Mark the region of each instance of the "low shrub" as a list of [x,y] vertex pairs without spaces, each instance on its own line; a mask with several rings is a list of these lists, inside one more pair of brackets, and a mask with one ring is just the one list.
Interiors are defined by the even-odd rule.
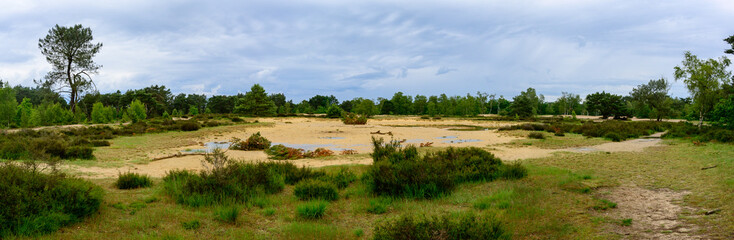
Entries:
[[89,142],[91,143],[90,144],[95,147],[108,146],[112,145],[111,144],[109,141],[105,140],[93,140]]
[[323,217],[325,213],[328,203],[325,201],[312,201],[310,202],[304,203],[297,206],[296,210],[297,216],[306,219],[319,219]]
[[375,226],[373,231],[374,239],[393,239],[397,240],[402,239],[510,239],[510,235],[499,221],[492,218],[484,217],[477,217],[472,214],[463,214],[456,216],[446,215],[420,218],[409,215],[404,215],[396,219],[380,222]]
[[240,212],[240,208],[237,206],[221,206],[223,207],[219,207],[214,210],[214,218],[219,221],[232,224],[236,223]]
[[335,184],[339,189],[343,189],[349,186],[352,182],[356,181],[357,177],[354,173],[344,166],[343,168],[340,168],[339,172],[329,175],[329,181]]
[[93,148],[89,146],[71,146],[66,149],[64,156],[64,158],[69,159],[93,159],[94,157],[93,152]]
[[306,151],[303,155],[304,157],[309,158],[314,158],[330,156],[334,155],[334,152],[328,149],[324,148],[316,148],[315,150],[311,151]]
[[619,134],[613,132],[609,132],[605,134],[604,137],[605,138],[615,142],[619,142],[623,139],[622,138]]
[[502,165],[499,169],[499,175],[501,178],[510,180],[515,179],[520,179],[525,177],[528,175],[527,171],[528,170],[519,163],[514,163],[512,164],[508,164]]
[[365,125],[367,122],[367,116],[365,115],[359,115],[354,113],[348,112],[344,112],[342,115],[342,121],[344,124],[351,125]]
[[180,121],[179,124],[178,124],[181,131],[196,131],[200,129],[201,127],[201,126],[198,122],[189,120],[190,121]]
[[261,136],[260,132],[256,133],[251,135],[247,140],[243,141],[237,138],[233,139],[232,144],[229,149],[236,150],[252,151],[253,150],[264,150],[270,148],[272,142]]
[[545,139],[545,137],[543,133],[537,132],[532,132],[528,134],[528,138],[535,139]]
[[302,181],[295,185],[294,194],[297,197],[301,200],[307,200],[318,199],[330,201],[334,201],[338,199],[338,193],[336,185],[332,183],[319,180],[305,180],[307,181]]
[[268,156],[269,154],[269,158],[279,160],[290,160],[304,158],[304,149],[297,149],[284,146],[284,145],[279,144],[271,147],[264,151]]
[[81,221],[85,217],[97,212],[102,201],[104,191],[96,185],[85,180],[74,178],[70,178],[60,174],[45,174],[26,167],[17,166],[13,164],[2,164],[0,168],[0,205],[0,238],[11,236],[36,236],[56,231],[62,227]]
[[235,123],[244,122],[244,120],[242,118],[238,117],[231,117],[230,120]]
[[115,186],[119,189],[131,189],[148,187],[152,186],[152,182],[150,178],[146,175],[142,175],[135,173],[129,172],[124,174],[120,174],[117,181],[115,182]]

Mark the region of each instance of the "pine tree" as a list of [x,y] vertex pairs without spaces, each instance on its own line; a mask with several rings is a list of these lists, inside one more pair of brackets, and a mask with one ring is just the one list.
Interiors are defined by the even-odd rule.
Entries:
[[274,115],[277,108],[274,102],[267,95],[263,87],[258,84],[252,85],[251,91],[247,92],[244,97],[238,99],[235,108],[235,113],[239,113],[252,116],[269,116]]

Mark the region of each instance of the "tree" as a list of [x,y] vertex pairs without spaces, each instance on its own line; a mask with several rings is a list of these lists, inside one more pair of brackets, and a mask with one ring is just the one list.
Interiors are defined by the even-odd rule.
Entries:
[[235,108],[235,112],[253,116],[270,116],[275,114],[276,110],[276,106],[274,102],[269,98],[265,91],[263,87],[258,84],[254,84],[249,92],[247,92],[243,97],[238,99]]
[[625,103],[622,96],[603,92],[597,92],[593,94],[587,95],[585,103],[588,111],[592,113],[597,113],[605,119],[612,115],[616,119],[622,118],[630,115],[628,111]]
[[376,109],[375,104],[372,100],[368,99],[358,98],[356,98],[352,100],[354,102],[354,106],[352,110],[355,113],[368,117],[373,115],[376,113]]
[[520,95],[514,97],[513,102],[510,106],[509,115],[512,116],[516,115],[523,118],[532,117],[536,115],[538,111],[538,107],[541,102],[540,98],[536,95],[536,91],[532,88],[528,88],[527,90],[520,93]]
[[715,105],[714,109],[711,113],[712,123],[717,126],[725,127],[730,129],[734,129],[734,95],[729,95],[728,98],[720,99],[719,103]]
[[82,25],[78,24],[71,27],[62,27],[57,25],[49,31],[47,36],[39,41],[38,45],[46,59],[52,66],[52,71],[45,76],[45,80],[36,83],[46,86],[58,86],[59,91],[70,93],[69,102],[72,112],[74,112],[79,95],[93,86],[91,74],[96,74],[98,70],[101,66],[96,64],[92,59],[99,51],[103,43],[92,43],[93,38],[91,28],[84,28]]
[[16,113],[17,103],[14,90],[6,83],[4,84],[1,80],[0,82],[0,127],[10,127],[10,124],[14,121],[14,117]]
[[699,128],[701,127],[705,116],[719,100],[719,91],[721,87],[721,83],[728,81],[731,73],[725,69],[732,63],[727,57],[722,57],[718,59],[709,59],[704,61],[689,52],[685,52],[685,59],[682,63],[683,66],[675,66],[675,80],[683,79],[694,100],[694,105],[699,114]]
[[141,101],[136,99],[132,102],[131,103],[129,108],[127,112],[127,115],[133,123],[141,121],[146,119],[147,117],[146,111],[145,107]]
[[650,80],[648,84],[639,85],[630,92],[631,97],[642,106],[648,106],[652,110],[652,114],[659,122],[664,117],[669,116],[671,111],[670,107],[671,103],[669,100],[668,92],[670,88],[670,83],[664,77],[657,80]]
[[732,48],[725,50],[725,53],[730,54],[734,54],[734,35],[733,35],[723,40],[732,46],[730,47]]
[[31,116],[33,112],[33,104],[31,103],[29,98],[24,98],[20,104],[17,107],[15,118],[16,124],[20,127],[25,128],[33,126],[31,120]]

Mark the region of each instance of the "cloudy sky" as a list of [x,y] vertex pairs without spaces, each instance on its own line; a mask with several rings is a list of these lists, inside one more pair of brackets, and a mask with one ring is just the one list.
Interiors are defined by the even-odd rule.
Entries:
[[[223,0],[219,1],[182,0],[168,1],[133,0],[120,1],[88,0],[69,1],[0,0],[0,78],[14,85],[33,85],[33,79],[41,79],[50,69],[36,44],[56,24],[66,26],[81,24],[92,29],[95,40],[104,44],[94,61],[104,66],[94,78],[100,92],[143,88],[155,84],[168,86],[175,93],[235,94],[248,91],[252,84],[259,83],[270,93],[279,92],[297,101],[316,95],[336,95],[341,101],[358,96],[370,98],[387,97],[398,91],[411,95],[464,95],[478,91],[510,97],[531,86],[551,100],[565,91],[583,95],[599,91],[626,94],[635,86],[662,77],[672,80],[673,67],[680,64],[686,50],[704,58],[721,57],[727,45],[721,40],[734,33],[734,1],[654,1],[636,0],[614,1],[597,0],[481,1],[252,1]],[[683,97],[689,96],[681,82],[672,86],[671,95]]]

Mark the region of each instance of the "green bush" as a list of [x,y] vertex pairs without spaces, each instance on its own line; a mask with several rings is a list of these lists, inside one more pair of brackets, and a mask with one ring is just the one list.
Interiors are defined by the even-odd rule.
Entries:
[[232,144],[229,149],[236,150],[252,151],[253,150],[264,150],[270,148],[271,142],[266,138],[261,136],[259,132],[251,135],[246,141],[242,141],[236,138],[232,140]]
[[109,146],[112,144],[109,141],[105,140],[93,140],[89,142],[91,143],[90,144],[95,147],[105,146]]
[[312,201],[298,205],[296,210],[297,216],[306,219],[319,219],[323,217],[325,213],[328,203],[325,201]]
[[132,102],[131,102],[129,107],[127,111],[127,115],[133,123],[145,120],[147,117],[146,111],[145,107],[140,100],[137,99]]
[[343,110],[337,105],[333,104],[327,108],[326,115],[326,117],[331,118],[339,118],[342,114]]
[[463,214],[459,216],[444,215],[440,217],[436,216],[429,218],[417,218],[410,215],[404,215],[399,218],[378,223],[373,230],[374,239],[389,239],[393,240],[408,239],[510,239],[510,234],[506,232],[502,224],[497,220],[485,217],[477,217],[472,214]]
[[238,217],[240,212],[240,208],[237,206],[221,206],[223,207],[219,207],[214,210],[214,216],[216,220],[223,222],[232,224],[236,223]]
[[535,139],[545,139],[545,137],[543,133],[537,132],[532,132],[528,134],[528,138]]
[[64,158],[69,159],[93,159],[94,157],[93,152],[93,148],[89,146],[71,146],[66,149],[64,156]]
[[365,115],[360,115],[353,113],[347,112],[343,112],[342,117],[342,121],[344,124],[351,125],[365,125],[367,122],[367,116]]
[[528,175],[527,171],[528,170],[519,163],[514,163],[512,164],[508,164],[502,165],[499,169],[499,176],[502,178],[511,180],[514,179],[520,179],[525,177]]
[[336,173],[329,176],[329,181],[335,184],[339,189],[343,189],[349,186],[352,182],[356,181],[357,177],[354,173],[344,166],[343,168],[340,168],[339,172]]
[[131,189],[148,187],[152,186],[152,181],[148,176],[130,172],[124,174],[120,174],[117,181],[115,182],[115,186],[119,189]]
[[10,164],[0,166],[0,204],[0,238],[16,235],[25,236],[35,236],[53,232],[64,226],[80,221],[85,217],[97,212],[102,201],[104,191],[93,183],[80,179],[67,177],[62,175],[40,173],[31,169]]
[[305,180],[307,181],[302,181],[295,185],[294,194],[297,197],[301,200],[307,200],[318,199],[330,201],[334,201],[338,199],[338,193],[336,185],[332,183],[319,180]]
[[189,121],[180,121],[179,126],[180,130],[185,131],[196,131],[200,129],[201,128],[200,124],[196,121],[192,120],[187,120]]
[[619,142],[623,139],[622,138],[619,134],[613,132],[609,132],[605,134],[604,137],[605,138],[615,142]]

